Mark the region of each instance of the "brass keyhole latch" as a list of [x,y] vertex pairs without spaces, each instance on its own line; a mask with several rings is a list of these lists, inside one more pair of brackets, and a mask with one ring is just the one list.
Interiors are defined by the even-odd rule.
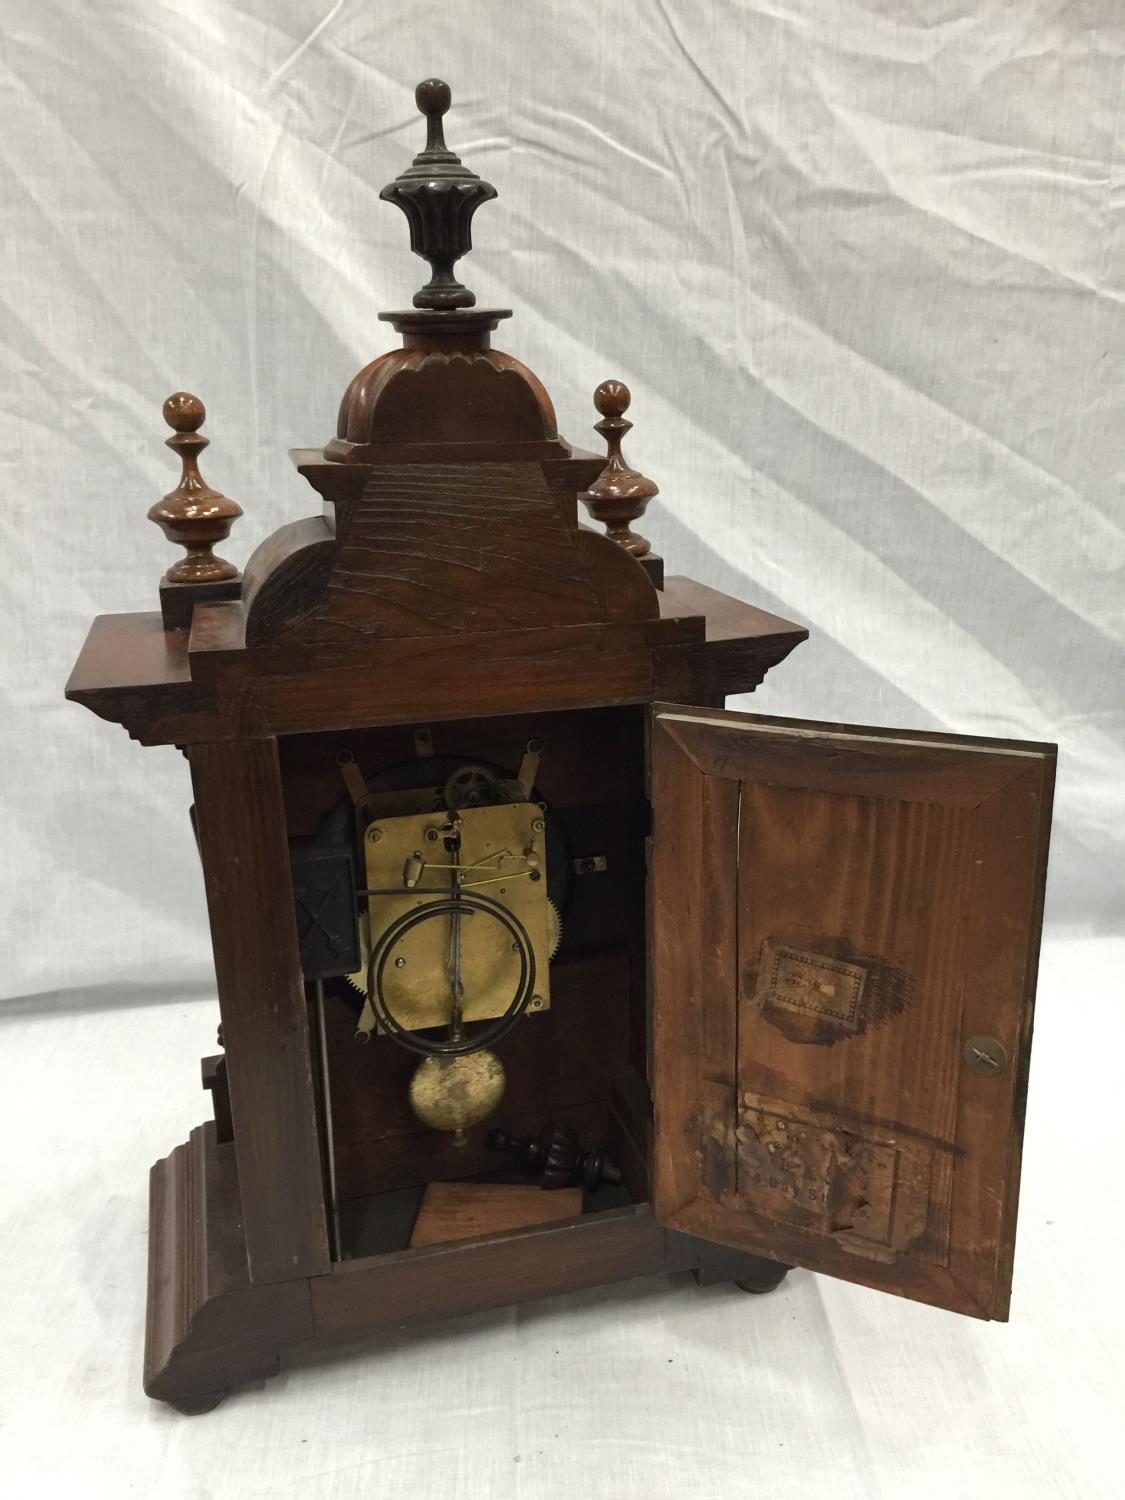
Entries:
[[984,1036],[975,1036],[968,1039],[963,1046],[963,1057],[966,1064],[971,1071],[984,1076],[995,1076],[1004,1072],[1008,1065],[1008,1055],[1004,1046],[996,1038]]

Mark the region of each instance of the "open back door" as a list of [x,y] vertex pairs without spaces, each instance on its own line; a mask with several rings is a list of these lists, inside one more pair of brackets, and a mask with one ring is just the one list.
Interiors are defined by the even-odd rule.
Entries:
[[654,824],[649,883],[653,981],[654,1209],[669,1228],[976,1316],[1006,1318],[1010,1293],[1023,1118],[1054,769],[1054,747],[826,725],[704,710],[657,706],[653,715],[651,776]]

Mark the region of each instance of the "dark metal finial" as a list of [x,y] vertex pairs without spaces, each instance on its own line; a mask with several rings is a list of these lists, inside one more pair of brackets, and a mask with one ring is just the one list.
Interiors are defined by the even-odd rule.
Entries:
[[475,295],[455,279],[452,266],[471,249],[470,222],[479,205],[497,196],[495,188],[462,165],[459,157],[448,149],[444,138],[443,117],[452,103],[449,85],[435,78],[420,82],[415,93],[416,105],[427,121],[426,148],[414,158],[413,164],[382,190],[380,197],[397,205],[408,218],[412,250],[430,263],[432,275],[428,284],[413,296],[414,307],[441,310],[475,306]]
[[426,118],[428,130],[425,150],[415,161],[415,165],[424,157],[431,160],[456,163],[459,159],[449,151],[445,143],[442,119],[451,106],[451,91],[449,85],[439,79],[428,79],[418,85],[414,94],[417,107]]

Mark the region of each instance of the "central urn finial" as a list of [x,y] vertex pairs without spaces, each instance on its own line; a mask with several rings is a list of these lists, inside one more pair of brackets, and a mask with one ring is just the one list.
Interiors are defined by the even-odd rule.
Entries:
[[420,82],[415,92],[416,105],[427,121],[427,144],[406,170],[382,190],[380,197],[399,206],[409,221],[412,250],[431,264],[431,280],[412,297],[415,308],[445,311],[475,306],[475,295],[453,276],[453,265],[471,249],[470,223],[478,206],[497,196],[496,189],[466,168],[445,143],[442,118],[451,106],[451,91],[447,84],[434,78]]

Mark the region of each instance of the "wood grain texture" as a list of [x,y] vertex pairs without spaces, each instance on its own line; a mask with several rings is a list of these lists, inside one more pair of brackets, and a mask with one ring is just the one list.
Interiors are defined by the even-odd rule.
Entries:
[[[579,533],[572,505],[560,493],[557,461],[549,483],[544,464],[533,462],[418,462],[371,465],[361,493],[336,512],[335,540],[328,547],[309,522],[265,542],[248,564],[246,639],[254,646],[272,639],[351,646],[364,641],[554,625],[588,624],[601,620],[655,618],[658,608],[656,593],[645,574]],[[327,496],[342,492],[340,475],[323,474]]]
[[249,740],[220,745],[196,745],[189,751],[227,1063],[230,1103],[251,1282],[258,1284],[322,1272],[330,1265],[305,993],[300,968],[276,742]]
[[414,445],[430,450],[447,444],[467,447],[559,444],[554,409],[545,388],[529,369],[511,355],[488,347],[442,348],[433,346],[440,341],[415,339],[410,346],[386,352],[355,375],[342,400],[337,425],[337,444],[332,451],[351,462],[378,461],[380,448]]
[[580,625],[600,618],[599,604],[588,572],[580,566],[575,543],[577,528],[567,526],[537,464],[374,466],[341,546],[310,640],[324,642],[510,629],[543,624]]
[[[216,1144],[213,1124],[206,1124],[151,1170],[149,1277],[144,1369],[146,1393],[157,1399],[179,1404],[220,1397],[233,1387],[273,1375],[280,1366],[343,1344],[439,1318],[614,1281],[697,1266],[707,1248],[683,1235],[668,1237],[645,1208],[608,1211],[530,1230],[503,1231],[486,1238],[346,1262],[321,1275],[265,1285],[251,1284],[233,1148]],[[559,1196],[532,1189],[542,1199]]]
[[[313,1279],[311,1286],[317,1349],[368,1337],[375,1332],[655,1273],[669,1269],[665,1232],[644,1206],[589,1215],[557,1225],[515,1232],[484,1241],[455,1243],[340,1263],[330,1276]],[[686,1269],[698,1252],[681,1246]]]
[[[436,701],[448,717],[650,702],[655,697],[720,706],[726,692],[749,691],[807,632],[737,602],[727,600],[727,615],[741,617],[746,636],[712,638],[713,615],[703,614],[674,591],[658,598],[660,618],[572,627],[548,627],[357,644],[347,651],[335,646],[291,650],[244,646],[244,616],[231,604],[196,605],[190,634],[163,630],[160,614],[101,616],[94,623],[67,686],[67,695],[107,720],[120,723],[143,744],[186,744],[400,722],[433,715]],[[605,538],[581,533],[623,568],[643,577],[642,566]],[[315,606],[302,597],[299,607],[309,615]]]
[[754,691],[768,672],[809,636],[807,628],[759,609],[688,578],[671,575],[664,580],[661,609],[679,614],[690,609],[699,616],[704,626],[704,639],[662,650],[657,660],[655,694],[660,701],[722,706],[727,695]]
[[[754,1260],[726,1255],[687,1233],[667,1233],[645,1206],[595,1213],[544,1226],[340,1263],[324,1275],[262,1286],[250,1284],[233,1148],[218,1146],[210,1123],[152,1168],[148,1311],[145,1348],[145,1389],[151,1397],[173,1403],[205,1403],[246,1382],[264,1379],[286,1365],[317,1356],[336,1347],[438,1319],[632,1278],[699,1269],[704,1280],[754,1274]],[[558,1196],[532,1189],[543,1199]]]
[[[667,710],[656,716],[653,752],[654,835],[652,885],[658,914],[683,910],[702,934],[698,953],[654,933],[655,1211],[672,1226],[733,1246],[985,1317],[1007,1316],[1019,1151],[1053,768],[1051,748],[886,732],[832,730],[829,726]],[[970,1035],[997,1036],[1013,1064],[994,1078],[970,1073],[961,1052]],[[712,809],[721,787],[737,797],[737,857]],[[738,1000],[733,1030],[726,996],[733,984]]]
[[540,1226],[578,1217],[582,1214],[583,1197],[581,1188],[570,1188],[547,1192],[537,1185],[529,1186],[459,1182],[438,1182],[427,1185],[409,1243],[414,1248],[445,1243]]
[[232,1146],[217,1145],[213,1124],[194,1129],[189,1141],[155,1164],[150,1175],[150,1213],[148,1295],[144,1364],[144,1390],[155,1399],[174,1401],[222,1393],[235,1384],[275,1374],[281,1348],[311,1338],[314,1329],[307,1280],[301,1279],[253,1287],[248,1278],[246,1251],[241,1228],[237,1173]]
[[329,515],[297,520],[277,529],[252,554],[243,580],[242,597],[244,604],[226,649],[262,645],[301,623],[318,608],[337,556],[336,530]]

